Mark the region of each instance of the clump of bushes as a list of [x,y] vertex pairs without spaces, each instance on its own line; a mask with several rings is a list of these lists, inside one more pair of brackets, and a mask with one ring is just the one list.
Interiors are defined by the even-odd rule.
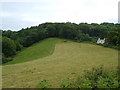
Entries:
[[104,44],[98,44],[100,45],[108,48],[112,48],[115,49],[120,50],[120,47],[119,46],[111,45],[106,43]]
[[16,46],[13,40],[9,38],[5,37],[2,37],[2,54],[3,52],[5,56],[8,57],[12,56],[16,54]]
[[[102,66],[101,67],[95,68],[94,68],[91,70],[86,70],[83,75],[79,76],[77,79],[71,80],[68,78],[62,81],[61,86],[60,84],[60,88],[119,88],[120,84],[120,79],[119,74],[120,76],[120,71],[118,68],[117,70],[105,71]],[[46,80],[45,80],[41,82],[39,86],[41,86],[38,88],[49,88],[50,86]]]
[[3,54],[2,59],[2,63],[6,63],[13,60],[13,58],[11,57],[5,57]]
[[16,52],[21,50],[23,47],[20,43],[11,39],[7,37],[4,36],[0,38],[1,39],[0,43],[2,46],[2,63],[6,63],[13,60],[13,56],[16,55]]
[[65,85],[62,85],[62,88],[118,88],[118,87],[120,83],[117,81],[120,80],[118,77],[118,70],[107,71],[107,72],[102,69],[104,68],[100,67],[98,68],[93,68],[90,72],[89,70],[85,71],[83,75],[77,78],[77,80],[72,82],[72,84],[70,83],[65,83]]
[[79,88],[118,88],[118,72],[116,71],[105,72],[102,67],[98,67],[100,68],[94,68],[90,71],[85,71],[84,75],[83,75],[77,79],[76,83],[76,87]]

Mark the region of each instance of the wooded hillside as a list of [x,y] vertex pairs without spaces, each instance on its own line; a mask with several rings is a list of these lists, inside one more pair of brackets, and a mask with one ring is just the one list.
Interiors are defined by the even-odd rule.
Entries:
[[[120,32],[119,34],[120,28],[120,24],[108,23],[100,23],[102,24],[92,23],[91,24],[83,23],[77,24],[69,22],[65,22],[67,23],[46,23],[40,24],[37,26],[32,26],[29,28],[25,28],[18,31],[14,31],[10,30],[4,31],[3,29],[2,34],[3,37],[4,35],[3,41],[1,42],[5,43],[5,44],[3,48],[4,51],[5,45],[10,42],[10,38],[13,45],[13,43],[16,44],[11,46],[13,46],[11,50],[14,51],[14,53],[9,56],[11,56],[15,55],[15,52],[18,51],[22,49],[22,47],[26,47],[30,46],[35,43],[46,38],[53,37],[63,38],[73,40],[78,42],[87,41],[93,42],[96,43],[96,40],[99,38],[106,38],[106,41],[104,45],[102,46],[110,47],[114,48],[119,49],[120,39]],[[3,50],[3,53],[4,57],[8,57],[8,56]],[[7,39],[8,37],[9,39]],[[9,51],[8,49],[7,51]]]

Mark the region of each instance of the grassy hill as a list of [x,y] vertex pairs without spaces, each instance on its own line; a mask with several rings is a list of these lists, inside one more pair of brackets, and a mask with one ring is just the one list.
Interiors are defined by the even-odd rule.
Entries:
[[18,52],[19,53],[15,56],[13,61],[6,63],[7,64],[13,64],[25,62],[33,60],[40,58],[43,58],[44,57],[52,54],[54,50],[55,46],[55,44],[60,42],[65,41],[63,39],[59,39],[49,38],[50,39],[46,39],[35,44],[30,47],[27,48],[22,51]]
[[113,49],[107,48],[100,46],[91,44],[83,43],[78,43],[67,40],[54,38],[50,38],[48,39],[47,39],[35,44],[32,46],[20,52],[16,55],[15,60],[9,63],[9,65],[4,65],[3,68],[3,87],[8,88],[31,88],[35,88],[39,85],[40,81],[45,80],[49,80],[54,86],[52,87],[59,87],[59,84],[66,78],[74,79],[77,75],[82,74],[83,71],[86,70],[90,69],[97,66],[103,65],[107,70],[112,69],[116,67],[118,63],[118,51]]

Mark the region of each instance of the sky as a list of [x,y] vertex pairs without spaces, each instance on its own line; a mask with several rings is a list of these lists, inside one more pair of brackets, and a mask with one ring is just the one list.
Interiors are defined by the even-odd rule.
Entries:
[[118,4],[119,0],[0,0],[0,29],[5,30],[13,30],[15,31],[20,30],[23,28],[39,25],[39,24],[47,22],[69,22],[76,23],[78,24],[82,22],[93,23],[100,23],[107,22],[114,23],[118,23]]

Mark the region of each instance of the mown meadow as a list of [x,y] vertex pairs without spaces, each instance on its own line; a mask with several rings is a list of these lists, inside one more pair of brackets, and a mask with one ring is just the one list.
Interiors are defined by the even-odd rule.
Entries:
[[[87,70],[92,70],[92,68],[97,67],[102,67],[104,71],[104,72],[112,70],[115,71],[118,65],[118,51],[114,49],[108,48],[106,48],[102,46],[86,43],[81,43],[75,42],[65,39],[52,38],[48,38],[33,45],[17,53],[16,57],[15,55],[13,61],[9,62],[2,66],[3,71],[2,74],[2,82],[3,88],[39,88],[50,87],[54,88],[65,87],[73,86],[69,82],[69,80],[73,82],[81,75],[84,75],[84,71]],[[102,78],[104,77],[104,73],[101,74],[101,69],[99,70],[98,68],[98,74],[103,76]],[[110,75],[111,78],[113,76],[117,74],[112,74],[114,75]],[[87,85],[92,81],[88,81]],[[91,75],[91,77],[95,76],[96,75]],[[83,85],[82,85],[84,87],[88,87]],[[48,84],[46,83],[49,82]]]

